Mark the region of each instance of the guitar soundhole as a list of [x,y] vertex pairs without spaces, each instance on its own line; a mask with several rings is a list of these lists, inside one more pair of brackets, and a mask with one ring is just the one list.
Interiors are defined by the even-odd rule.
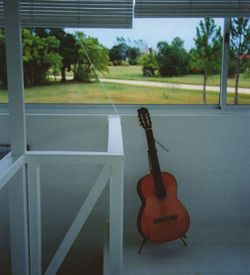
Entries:
[[177,215],[169,215],[171,216],[166,216],[155,219],[153,221],[154,224],[157,224],[169,221],[177,220],[178,216],[177,218]]

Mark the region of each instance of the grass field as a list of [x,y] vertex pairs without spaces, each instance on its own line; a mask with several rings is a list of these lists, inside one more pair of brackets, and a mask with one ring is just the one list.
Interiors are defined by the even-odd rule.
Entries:
[[[109,100],[105,90],[106,90],[114,103],[119,104],[202,104],[202,91],[196,91],[170,88],[144,87],[128,85],[105,83],[104,85],[105,89],[104,91],[100,83],[93,83],[85,84],[69,82],[65,84],[55,83],[49,85],[29,88],[25,90],[25,103],[76,103],[74,104],[82,103],[88,104],[92,103],[109,104]],[[219,94],[215,92],[207,92],[207,104],[218,104],[219,98]],[[241,94],[239,102],[241,104],[250,104],[250,95],[245,95]],[[7,90],[0,90],[0,102],[7,102]],[[229,105],[233,103],[233,95],[229,93],[228,100]]]
[[[117,79],[141,80],[148,81],[152,81],[163,82],[183,84],[187,84],[202,85],[203,81],[203,76],[201,75],[190,75],[175,77],[144,77],[142,74],[142,67],[140,66],[110,66],[109,69],[109,73],[106,74],[100,77],[106,78]],[[219,86],[220,84],[220,76],[218,75],[213,75],[208,78],[207,85],[215,86]],[[250,88],[250,79],[245,79],[242,75],[240,79],[239,87],[246,88]],[[228,79],[228,87],[234,87],[235,83],[235,79]]]
[[[76,104],[80,103],[87,104],[95,103],[104,104],[110,104],[109,96],[115,104],[202,104],[202,91],[195,91],[176,88],[147,87],[110,83],[103,83],[103,86],[98,83],[77,83],[69,81],[64,84],[56,82],[52,78],[47,85],[29,88],[25,88],[25,103],[69,103]],[[132,80],[138,80],[176,83],[179,84],[202,84],[202,75],[190,75],[179,77],[168,78],[154,77],[142,77],[141,66],[114,66],[109,68],[109,73],[102,77],[115,79]],[[219,100],[219,93],[207,91],[207,104],[218,104]],[[250,104],[250,94],[240,94],[239,100],[239,104]],[[209,78],[207,85],[218,86],[220,81],[218,74]],[[0,103],[8,100],[6,90],[0,90]],[[250,88],[250,80],[241,79],[240,86]],[[233,104],[233,94],[228,94],[227,101],[228,104]],[[234,79],[228,79],[229,86],[234,86]]]

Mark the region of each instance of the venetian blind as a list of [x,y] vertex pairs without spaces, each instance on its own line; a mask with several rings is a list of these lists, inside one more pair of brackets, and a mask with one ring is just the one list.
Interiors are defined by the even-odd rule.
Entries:
[[3,25],[3,0],[0,0],[0,27],[4,26]]
[[140,18],[148,18],[171,17],[231,17],[250,17],[250,0],[135,0],[135,17]]
[[[72,27],[95,28],[132,28],[133,6],[133,0],[20,0],[20,5],[21,23],[23,27]],[[3,4],[4,0],[0,0],[0,24],[3,25]]]

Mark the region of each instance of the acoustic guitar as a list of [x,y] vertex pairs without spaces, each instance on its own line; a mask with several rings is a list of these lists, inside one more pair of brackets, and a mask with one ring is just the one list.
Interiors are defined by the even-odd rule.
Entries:
[[161,172],[155,144],[155,141],[152,129],[152,122],[148,111],[145,107],[138,110],[138,117],[141,125],[145,130],[148,147],[148,154],[150,170],[150,174],[143,177],[139,181],[137,187],[137,191],[141,201],[141,207],[137,219],[138,230],[143,238],[143,242],[140,248],[139,254],[145,241],[164,242],[181,239],[186,246],[186,242],[182,239],[186,237],[186,233],[188,230],[190,224],[190,220],[188,212],[180,201],[177,196],[177,183],[175,177],[171,174],[167,172]]

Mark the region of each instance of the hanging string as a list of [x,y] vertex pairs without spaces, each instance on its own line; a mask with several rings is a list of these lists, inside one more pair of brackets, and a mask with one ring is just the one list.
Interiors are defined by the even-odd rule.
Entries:
[[79,42],[92,68],[100,85],[109,101],[109,102],[113,108],[115,113],[118,115],[119,115],[119,113],[110,95],[109,94],[109,93],[104,84],[100,79],[96,68],[95,67],[92,61],[91,60],[91,59],[82,42],[80,38],[79,37]]
[[167,152],[169,152],[169,149],[166,147],[155,138],[156,139],[154,139],[157,144],[163,149]]

